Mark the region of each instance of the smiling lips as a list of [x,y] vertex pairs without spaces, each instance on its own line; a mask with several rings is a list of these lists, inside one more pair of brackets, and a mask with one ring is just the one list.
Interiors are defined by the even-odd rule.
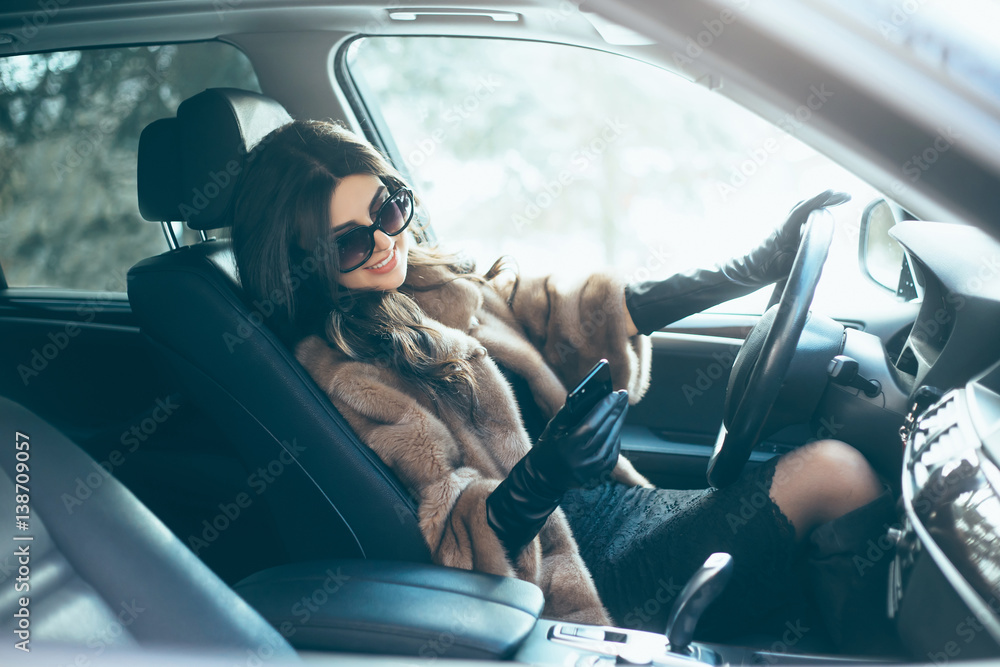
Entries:
[[393,246],[390,256],[377,264],[370,267],[366,267],[365,270],[378,274],[386,273],[394,269],[397,263],[397,254],[396,247]]

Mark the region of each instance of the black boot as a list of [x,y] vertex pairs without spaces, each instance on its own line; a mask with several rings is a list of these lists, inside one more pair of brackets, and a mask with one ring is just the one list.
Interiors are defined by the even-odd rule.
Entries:
[[898,524],[896,508],[891,492],[887,489],[873,501],[814,529],[809,539],[807,564],[817,605],[833,641],[843,653],[874,655],[903,655],[895,627],[888,617],[887,607],[889,566],[895,555],[894,545],[887,537],[888,528]]

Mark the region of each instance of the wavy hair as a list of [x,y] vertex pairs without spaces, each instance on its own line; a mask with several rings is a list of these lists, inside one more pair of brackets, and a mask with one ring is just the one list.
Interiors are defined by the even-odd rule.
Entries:
[[[316,332],[350,358],[390,367],[431,396],[446,395],[467,407],[474,418],[477,387],[469,361],[447,355],[438,331],[424,323],[424,313],[413,299],[400,291],[361,291],[345,289],[336,279],[339,274],[338,256],[331,232],[330,200],[341,179],[359,173],[376,175],[391,191],[406,184],[403,178],[373,146],[341,126],[327,121],[296,120],[270,133],[250,154],[233,199],[231,236],[238,274],[247,298],[259,309],[266,302],[274,312],[269,324],[289,346],[303,336]],[[410,267],[443,266],[451,276],[443,282],[464,278],[484,282],[506,267],[501,257],[483,277],[476,274],[474,264],[419,242],[410,244],[407,260]]]

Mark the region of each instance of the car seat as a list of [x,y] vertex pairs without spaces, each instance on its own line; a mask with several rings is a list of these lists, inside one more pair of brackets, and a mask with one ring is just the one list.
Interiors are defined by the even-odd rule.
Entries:
[[174,534],[114,477],[59,431],[27,409],[0,396],[0,422],[8,439],[7,450],[0,458],[0,508],[7,519],[1,533],[6,547],[0,558],[0,579],[3,583],[0,605],[5,642],[0,657],[21,655],[15,644],[26,639],[25,649],[52,648],[67,645],[87,648],[79,654],[91,660],[108,650],[121,647],[169,646],[232,652],[241,656],[265,648],[268,655],[295,659],[295,651],[275,629],[203,564]]
[[172,249],[137,263],[127,274],[128,297],[142,332],[166,368],[204,412],[217,421],[248,470],[266,470],[278,461],[286,463],[262,496],[278,520],[280,539],[291,561],[341,557],[430,562],[430,554],[417,524],[417,504],[392,472],[357,436],[285,345],[266,325],[266,312],[244,301],[229,240],[212,239],[190,245],[178,245],[171,223],[184,221],[191,229],[208,230],[227,226],[230,200],[251,149],[271,131],[292,120],[283,107],[272,99],[239,89],[209,89],[182,102],[175,117],[155,121],[145,128],[140,137],[137,181],[140,212],[145,220],[161,222]]

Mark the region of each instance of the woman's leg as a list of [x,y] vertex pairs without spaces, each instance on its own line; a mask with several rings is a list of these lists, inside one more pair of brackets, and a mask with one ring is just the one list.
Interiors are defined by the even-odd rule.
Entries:
[[797,540],[802,541],[818,526],[837,518],[874,500],[882,494],[883,488],[875,472],[861,453],[849,445],[835,440],[823,440],[810,443],[787,454],[778,461],[769,495],[794,526]]
[[899,651],[894,629],[888,621],[885,602],[891,553],[873,554],[871,546],[895,520],[895,504],[866,459],[855,449],[839,441],[823,440],[802,447],[779,460],[773,479],[770,496],[794,526],[797,541],[806,544],[807,567],[816,604],[836,645],[847,652],[892,655]]

